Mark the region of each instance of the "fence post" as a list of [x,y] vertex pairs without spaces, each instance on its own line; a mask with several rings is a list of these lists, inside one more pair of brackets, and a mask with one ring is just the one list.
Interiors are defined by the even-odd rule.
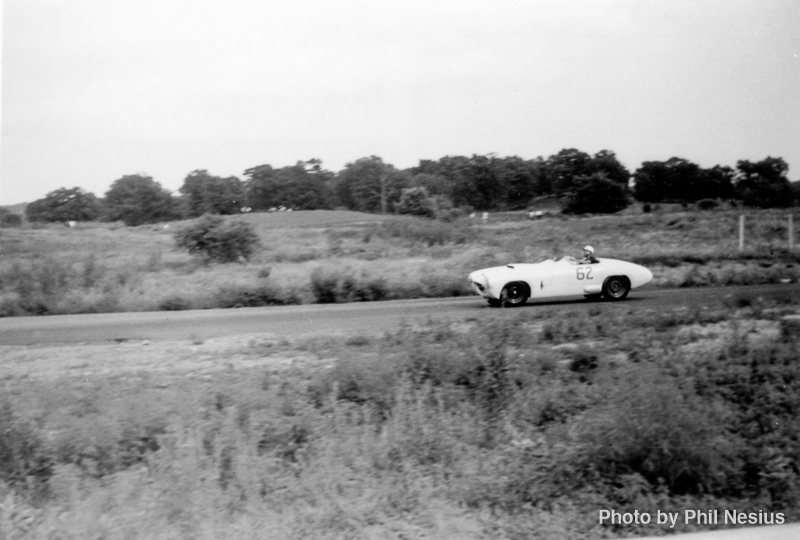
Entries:
[[793,218],[792,214],[789,214],[788,219],[788,236],[789,250],[792,251],[794,247],[794,241],[793,222]]
[[745,222],[745,217],[742,213],[739,220],[739,250],[741,253],[744,249],[744,245],[745,239],[744,240]]

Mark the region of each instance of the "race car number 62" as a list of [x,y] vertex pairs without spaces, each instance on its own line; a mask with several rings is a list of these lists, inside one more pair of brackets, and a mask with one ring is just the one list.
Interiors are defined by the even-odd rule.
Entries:
[[586,268],[578,267],[577,270],[577,278],[578,280],[589,279],[594,279],[591,275],[592,268]]

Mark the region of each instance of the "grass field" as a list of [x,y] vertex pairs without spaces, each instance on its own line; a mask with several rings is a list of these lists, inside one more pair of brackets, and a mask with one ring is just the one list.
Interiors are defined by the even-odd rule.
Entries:
[[647,214],[632,210],[620,215],[583,218],[552,216],[536,221],[527,220],[524,213],[493,214],[487,222],[466,218],[449,222],[332,211],[251,214],[227,218],[245,221],[255,226],[263,246],[247,264],[213,265],[176,250],[172,234],[186,223],[129,228],[114,224],[87,223],[72,229],[56,225],[1,229],[0,239],[0,316],[96,312],[194,309],[279,304],[414,298],[472,294],[464,277],[473,269],[512,262],[531,261],[562,254],[578,254],[587,242],[596,247],[598,255],[634,261],[651,268],[655,276],[653,287],[766,283],[800,278],[800,251],[788,252],[786,214],[774,211],[748,212],[746,250],[738,252],[738,210],[700,212],[666,207]]
[[582,539],[663,533],[663,526],[598,526],[598,510],[611,508],[621,512],[681,511],[692,508],[781,513],[787,523],[800,520],[800,452],[799,333],[790,315],[798,315],[798,297],[771,301],[743,295],[698,310],[672,309],[630,314],[623,304],[595,304],[555,318],[548,307],[534,310],[483,310],[480,317],[430,321],[421,328],[403,327],[387,333],[288,339],[273,335],[173,342],[16,347],[2,348],[0,416],[0,534],[4,538],[297,538]]

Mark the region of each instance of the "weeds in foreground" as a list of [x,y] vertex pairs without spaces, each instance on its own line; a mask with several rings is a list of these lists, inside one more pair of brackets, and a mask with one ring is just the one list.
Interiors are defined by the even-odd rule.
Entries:
[[[482,321],[442,322],[432,320],[420,328],[404,327],[380,337],[360,336],[310,344],[304,353],[338,358],[330,369],[228,372],[211,380],[180,377],[171,385],[144,377],[131,379],[32,381],[26,386],[7,386],[1,433],[26,442],[5,453],[2,497],[33,517],[27,529],[33,534],[62,530],[78,537],[95,534],[132,537],[213,536],[225,530],[234,539],[260,529],[309,538],[340,537],[425,523],[417,532],[467,527],[461,536],[508,535],[579,538],[659,532],[658,526],[597,530],[597,508],[672,511],[695,506],[784,513],[787,521],[798,520],[800,444],[798,340],[790,333],[757,340],[750,330],[756,317],[782,307],[770,300],[754,299],[734,311],[724,305],[703,310],[661,310],[632,319],[623,310],[573,313],[557,322],[544,310],[496,311]],[[629,339],[611,339],[603,328],[634,324],[636,331]],[[715,328],[701,350],[686,328]],[[248,346],[239,355],[270,355],[272,348]],[[37,456],[46,467],[30,468],[27,456]]]

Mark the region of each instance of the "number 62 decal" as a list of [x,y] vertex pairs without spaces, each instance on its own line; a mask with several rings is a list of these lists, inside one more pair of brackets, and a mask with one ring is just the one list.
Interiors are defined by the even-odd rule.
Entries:
[[590,267],[583,267],[579,266],[577,269],[577,280],[591,279],[595,279],[591,276],[592,268]]

